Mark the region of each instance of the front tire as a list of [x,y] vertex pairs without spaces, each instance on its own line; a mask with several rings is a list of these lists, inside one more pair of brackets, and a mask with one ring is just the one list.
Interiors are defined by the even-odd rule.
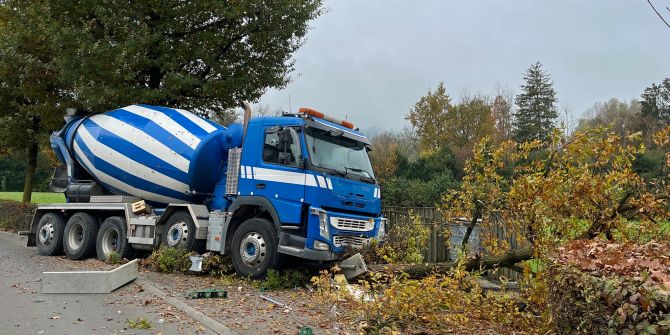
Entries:
[[97,234],[99,229],[99,224],[98,220],[89,214],[84,212],[77,212],[69,218],[65,227],[63,241],[63,245],[67,258],[75,260],[84,259],[92,255],[95,251]]
[[39,255],[48,256],[53,256],[62,253],[63,249],[63,236],[65,224],[63,217],[56,213],[46,213],[41,217],[37,227],[36,238],[36,246]]
[[135,249],[128,243],[127,236],[127,228],[125,219],[118,216],[113,216],[104,220],[97,234],[96,246],[97,256],[100,261],[107,261],[107,256],[113,252],[119,255],[123,259],[132,259],[135,254]]
[[277,266],[279,258],[277,251],[277,247],[278,243],[277,234],[271,222],[265,219],[259,218],[255,218],[243,222],[238,229],[234,233],[231,247],[232,251],[232,262],[238,274],[245,277],[249,277],[253,279],[264,278],[268,270]]

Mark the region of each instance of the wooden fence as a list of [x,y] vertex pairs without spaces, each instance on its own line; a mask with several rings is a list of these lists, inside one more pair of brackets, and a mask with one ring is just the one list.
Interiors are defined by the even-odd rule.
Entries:
[[[455,259],[458,249],[461,245],[468,221],[455,221],[448,222],[435,207],[405,207],[385,206],[382,211],[389,220],[389,229],[393,229],[394,223],[402,222],[406,223],[411,221],[410,212],[414,215],[419,217],[421,224],[428,228],[429,236],[423,251],[424,261],[430,263],[443,262]],[[517,241],[508,225],[501,222],[497,222],[491,226],[490,231],[500,242],[504,242],[510,245],[511,249],[519,248]],[[486,254],[486,250],[482,246],[480,239],[482,234],[481,227],[477,226],[470,237],[469,248],[471,252]],[[489,275],[496,277],[503,277],[513,280],[520,280],[520,274],[510,269],[502,268],[494,271],[489,271]]]

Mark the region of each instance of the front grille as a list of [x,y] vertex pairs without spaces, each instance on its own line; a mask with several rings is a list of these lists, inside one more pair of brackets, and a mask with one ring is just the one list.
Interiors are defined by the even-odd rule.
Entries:
[[361,231],[371,231],[374,227],[374,221],[365,220],[348,218],[334,217],[330,217],[330,221],[332,226],[338,229],[344,230]]
[[333,238],[333,243],[336,247],[340,247],[347,246],[355,248],[360,248],[369,243],[370,239],[368,238],[354,236],[342,235],[335,235]]

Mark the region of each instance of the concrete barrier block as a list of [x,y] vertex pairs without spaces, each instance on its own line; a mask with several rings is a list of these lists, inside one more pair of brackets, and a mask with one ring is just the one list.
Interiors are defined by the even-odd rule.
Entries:
[[41,289],[41,293],[109,293],[122,286],[136,279],[138,275],[138,264],[137,260],[133,260],[111,271],[82,271],[60,272],[43,272],[42,276]]

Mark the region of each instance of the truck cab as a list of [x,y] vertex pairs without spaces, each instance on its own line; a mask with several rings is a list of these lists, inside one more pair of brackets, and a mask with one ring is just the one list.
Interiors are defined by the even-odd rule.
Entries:
[[275,117],[258,118],[251,120],[244,142],[240,162],[240,170],[237,199],[232,203],[257,201],[270,205],[275,215],[272,219],[279,222],[279,252],[314,260],[334,260],[349,247],[359,247],[384,233],[384,219],[380,216],[381,208],[380,190],[374,176],[368,155],[371,143],[363,134],[339,124],[306,114]]

